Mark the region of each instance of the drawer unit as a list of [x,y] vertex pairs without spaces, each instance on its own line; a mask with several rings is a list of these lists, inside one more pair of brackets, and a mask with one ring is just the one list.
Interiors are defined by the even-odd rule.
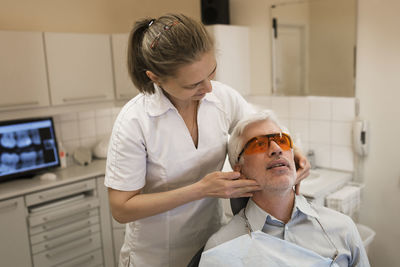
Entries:
[[30,194],[25,197],[26,205],[31,206],[54,200],[84,192],[94,192],[96,188],[95,181],[93,179],[66,185],[49,190],[45,190],[37,193]]
[[84,256],[93,251],[101,248],[101,240],[100,235],[98,232],[97,234],[80,238],[53,248],[49,249],[46,251],[33,255],[34,266],[54,266],[66,262],[70,261],[78,257]]
[[85,181],[69,184],[35,193],[26,196],[25,201],[28,208],[28,218],[27,218],[32,256],[34,266],[46,267],[51,266],[103,266],[101,233],[100,226],[100,201],[97,194],[95,179]]
[[62,264],[56,266],[59,267],[96,267],[103,266],[102,261],[102,251],[100,250],[96,250],[86,255],[78,257],[72,260]]

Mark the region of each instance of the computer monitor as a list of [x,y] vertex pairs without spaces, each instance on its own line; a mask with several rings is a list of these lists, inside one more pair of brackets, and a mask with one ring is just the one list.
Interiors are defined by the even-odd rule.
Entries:
[[37,174],[46,170],[60,166],[59,156],[53,120],[52,117],[46,117],[44,118],[35,118],[4,121],[0,121],[0,182],[19,178],[32,177]]

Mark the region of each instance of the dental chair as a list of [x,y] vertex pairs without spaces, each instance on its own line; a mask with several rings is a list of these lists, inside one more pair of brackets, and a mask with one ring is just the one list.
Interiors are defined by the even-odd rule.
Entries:
[[[242,198],[236,198],[230,199],[231,210],[232,210],[233,215],[237,214],[238,212],[246,206],[249,199],[249,197],[244,197]],[[204,246],[200,248],[193,257],[187,266],[188,267],[198,267],[200,260],[201,256],[205,246]]]

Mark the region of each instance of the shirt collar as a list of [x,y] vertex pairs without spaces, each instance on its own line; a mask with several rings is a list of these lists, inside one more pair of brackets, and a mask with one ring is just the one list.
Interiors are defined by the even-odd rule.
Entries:
[[[165,95],[160,87],[154,83],[153,84],[155,90],[154,94],[146,95],[146,105],[145,109],[147,113],[151,116],[159,116],[163,114],[169,110],[177,110],[174,106],[170,101]],[[214,93],[215,92],[211,92],[206,94],[204,98],[200,101],[200,105],[203,100],[213,103],[223,111],[221,102]],[[213,89],[215,82],[211,81]]]
[[[269,217],[275,219],[274,217],[262,209],[251,199],[249,199],[246,208],[245,212],[253,231],[262,230],[267,218]],[[318,219],[320,217],[317,213],[307,201],[304,196],[296,195],[295,198],[295,204],[293,209],[291,218],[293,219],[297,211],[298,211],[308,216],[314,217]]]
[[169,109],[176,110],[176,109],[167,97],[163,93],[161,88],[154,83],[154,85],[153,83],[155,93],[146,95],[145,100],[146,103],[145,108],[146,112],[151,116],[159,116],[163,114],[169,110]]

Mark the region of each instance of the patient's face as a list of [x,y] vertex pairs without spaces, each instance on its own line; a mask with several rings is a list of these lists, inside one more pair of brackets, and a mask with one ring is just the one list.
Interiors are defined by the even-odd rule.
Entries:
[[[265,190],[273,191],[280,190],[291,190],[294,184],[296,177],[296,173],[294,159],[294,155],[292,149],[284,151],[273,141],[271,141],[266,152],[262,153],[247,155],[243,154],[242,167],[241,172],[249,179],[255,179],[261,186]],[[242,137],[244,141],[243,146],[249,140],[254,137],[269,134],[280,133],[281,129],[274,123],[268,120],[266,121],[256,122],[247,126]]]

